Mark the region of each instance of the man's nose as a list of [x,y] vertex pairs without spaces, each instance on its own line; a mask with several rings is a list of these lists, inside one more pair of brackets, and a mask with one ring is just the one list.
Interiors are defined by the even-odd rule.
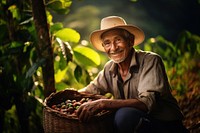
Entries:
[[117,44],[116,45],[114,41],[111,45],[111,49],[110,47],[111,51],[115,51],[117,48],[118,47]]

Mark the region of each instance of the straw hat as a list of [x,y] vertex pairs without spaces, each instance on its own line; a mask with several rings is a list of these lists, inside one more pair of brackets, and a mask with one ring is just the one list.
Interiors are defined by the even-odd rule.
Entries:
[[135,39],[134,46],[138,45],[144,41],[145,36],[143,31],[139,28],[133,25],[131,25],[127,24],[125,20],[123,18],[116,16],[108,16],[110,17],[106,17],[101,20],[101,25],[100,30],[97,30],[91,33],[90,38],[90,40],[93,46],[97,49],[101,51],[105,52],[105,51],[102,45],[102,41],[100,37],[101,37],[102,33],[111,29],[118,28],[124,29],[128,31],[135,36]]

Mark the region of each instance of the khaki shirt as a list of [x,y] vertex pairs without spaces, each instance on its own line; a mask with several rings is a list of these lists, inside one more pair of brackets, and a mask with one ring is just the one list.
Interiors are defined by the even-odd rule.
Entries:
[[[168,121],[177,120],[182,120],[183,116],[177,103],[176,99],[171,95],[171,90],[165,70],[164,65],[160,56],[156,54],[151,52],[137,51],[134,50],[132,57],[131,63],[129,68],[129,72],[125,80],[121,85],[123,88],[125,99],[135,98],[146,104],[147,107],[151,116],[156,119]],[[104,68],[92,82],[86,87],[86,91],[95,94],[99,94],[103,95],[107,93],[112,93],[115,99],[121,99],[121,97],[118,85],[119,76],[118,75],[118,66],[114,62],[110,61],[105,64]]]

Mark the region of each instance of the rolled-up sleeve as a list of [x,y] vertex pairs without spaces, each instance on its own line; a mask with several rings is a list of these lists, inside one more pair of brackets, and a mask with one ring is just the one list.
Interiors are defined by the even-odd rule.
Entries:
[[167,78],[166,77],[165,71],[161,57],[155,54],[151,54],[146,56],[142,64],[141,74],[139,79],[138,90],[138,99],[146,105],[149,111],[150,111],[153,109],[156,104],[156,100],[163,92],[165,86],[166,88],[166,83],[165,83]]

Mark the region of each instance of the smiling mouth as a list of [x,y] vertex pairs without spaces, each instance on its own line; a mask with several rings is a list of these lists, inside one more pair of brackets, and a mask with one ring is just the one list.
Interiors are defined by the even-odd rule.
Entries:
[[114,53],[109,55],[112,57],[117,57],[121,54],[119,53]]
[[122,53],[123,51],[124,50],[119,50],[115,52],[111,52],[110,55],[115,56]]

